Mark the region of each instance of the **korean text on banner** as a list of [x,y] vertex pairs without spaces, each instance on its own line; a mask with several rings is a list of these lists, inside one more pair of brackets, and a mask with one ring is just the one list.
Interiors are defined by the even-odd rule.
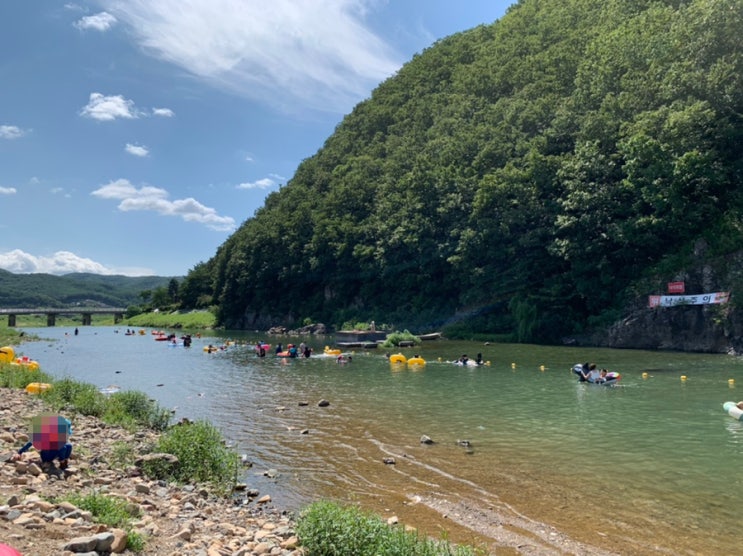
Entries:
[[728,303],[730,295],[729,292],[717,292],[694,295],[678,295],[672,296],[668,295],[658,296],[649,296],[649,301],[648,306],[652,308],[657,307],[670,307],[682,305],[695,305],[718,304]]

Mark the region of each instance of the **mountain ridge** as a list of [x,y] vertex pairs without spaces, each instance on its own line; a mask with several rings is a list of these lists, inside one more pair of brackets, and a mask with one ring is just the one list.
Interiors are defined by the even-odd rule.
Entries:
[[0,269],[0,308],[37,308],[41,307],[62,308],[82,304],[90,306],[128,307],[142,302],[141,292],[154,290],[160,287],[167,287],[169,282],[175,277],[162,277],[156,276],[134,277],[119,275],[104,275],[89,273],[71,273],[59,276],[45,273],[17,274]]

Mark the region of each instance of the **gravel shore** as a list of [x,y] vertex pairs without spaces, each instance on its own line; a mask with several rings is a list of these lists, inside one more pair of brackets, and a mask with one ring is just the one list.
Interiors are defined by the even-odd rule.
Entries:
[[68,469],[42,466],[37,453],[32,450],[24,454],[21,461],[11,463],[10,456],[29,440],[29,423],[34,416],[47,411],[42,401],[22,390],[0,388],[0,542],[13,547],[24,556],[45,556],[83,554],[90,556],[126,552],[126,537],[123,531],[95,523],[89,514],[62,500],[66,495],[74,493],[85,495],[96,493],[125,500],[138,514],[133,528],[147,540],[143,553],[149,556],[248,556],[253,555],[302,556],[291,517],[272,505],[270,494],[257,492],[248,487],[233,499],[220,498],[197,486],[180,486],[144,478],[135,466],[116,470],[110,462],[115,444],[124,442],[139,454],[156,439],[156,433],[149,431],[129,432],[120,427],[106,425],[96,418],[79,415],[66,415],[73,423],[73,451]]

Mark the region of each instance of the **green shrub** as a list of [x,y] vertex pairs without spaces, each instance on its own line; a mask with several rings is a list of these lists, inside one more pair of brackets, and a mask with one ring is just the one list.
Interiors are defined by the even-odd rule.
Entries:
[[110,527],[121,528],[127,532],[127,550],[140,554],[144,550],[145,540],[141,534],[132,530],[132,521],[139,516],[138,506],[129,503],[125,500],[97,493],[86,495],[72,493],[65,499],[80,509],[91,513],[95,522],[104,524]]
[[160,407],[144,393],[139,391],[125,391],[112,394],[107,398],[106,409],[102,419],[106,422],[127,427],[143,426],[160,431],[168,427],[171,415],[168,410]]
[[395,332],[387,335],[386,339],[380,346],[384,348],[389,348],[399,346],[400,342],[412,342],[416,345],[421,343],[420,338],[411,333],[407,329],[402,332]]
[[133,417],[140,422],[145,422],[149,417],[153,402],[144,392],[139,392],[135,390],[127,390],[123,392],[116,392],[109,397],[109,407],[120,407],[123,412]]
[[80,509],[91,512],[92,515],[96,522],[104,524],[110,527],[115,527],[129,530],[132,519],[138,516],[137,505],[129,504],[126,500],[97,493],[82,495],[73,492],[66,499]]
[[473,556],[479,552],[469,547],[452,545],[443,541],[437,541],[419,536],[416,532],[388,526],[379,516],[366,513],[355,507],[343,507],[333,502],[319,501],[310,505],[300,513],[296,528],[300,541],[308,556],[344,556],[352,554],[356,556]]
[[209,483],[217,490],[227,494],[234,486],[239,462],[239,455],[226,446],[220,433],[214,426],[204,420],[177,424],[166,430],[156,444],[155,451],[172,454],[178,457],[179,466],[173,470],[159,466],[154,462],[146,462],[143,468],[146,475],[159,479],[175,480],[182,483]]
[[106,412],[106,398],[91,384],[90,388],[82,389],[71,402],[75,410],[84,415],[100,417]]
[[138,391],[123,391],[112,394],[108,399],[106,411],[107,416],[122,418],[126,417],[131,419],[137,423],[148,423],[150,412],[152,411],[153,403],[145,393]]
[[84,415],[89,415],[101,418],[104,422],[129,428],[140,427],[145,427],[160,431],[168,427],[171,416],[169,411],[160,407],[145,394],[138,391],[131,391],[119,392],[108,396],[100,392],[96,386],[67,378],[52,382],[52,388],[42,395],[48,404],[56,411],[73,410]]
[[145,545],[145,539],[141,534],[131,530],[127,531],[127,543],[126,547],[128,551],[139,553],[143,552]]
[[13,388],[18,388],[23,389],[29,384],[33,382],[51,383],[52,379],[49,375],[41,371],[30,371],[22,366],[7,364],[0,364],[0,387]]
[[331,502],[320,501],[312,504],[300,514],[297,524],[296,530],[302,545],[307,550],[309,555],[324,556],[341,556],[352,554],[360,556],[368,554],[376,555],[380,539],[388,526],[379,519],[371,518],[355,508],[343,508]]
[[150,412],[148,416],[148,425],[152,430],[159,431],[165,431],[170,424],[172,413],[170,410],[155,406]]
[[[21,341],[21,333],[14,328],[10,328],[4,324],[0,324],[0,347],[5,346],[16,346]],[[2,319],[6,322],[7,322],[7,319]]]
[[89,415],[99,417],[104,413],[105,403],[105,398],[94,385],[73,380],[68,378],[52,382],[52,387],[43,397],[51,407],[58,411],[65,409],[73,409],[84,415]]

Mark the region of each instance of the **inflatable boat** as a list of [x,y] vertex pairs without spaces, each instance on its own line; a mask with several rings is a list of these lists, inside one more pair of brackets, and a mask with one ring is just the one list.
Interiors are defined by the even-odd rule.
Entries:
[[572,371],[578,376],[580,382],[605,386],[609,386],[617,383],[621,378],[620,373],[614,372],[609,372],[603,377],[596,380],[590,379],[585,379],[583,376],[583,364],[576,364],[572,367]]

